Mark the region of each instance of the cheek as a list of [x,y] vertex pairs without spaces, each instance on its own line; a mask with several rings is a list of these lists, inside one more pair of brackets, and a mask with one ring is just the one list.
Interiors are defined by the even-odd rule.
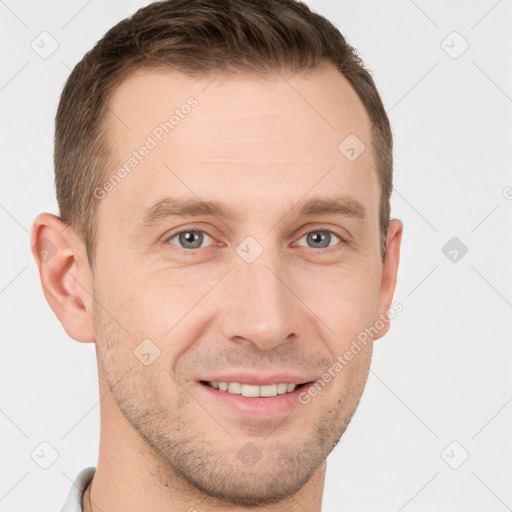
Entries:
[[125,265],[124,268],[118,268],[109,273],[103,281],[106,295],[105,301],[108,305],[108,311],[122,328],[125,336],[133,341],[147,338],[157,340],[177,322],[184,312],[183,308],[189,301],[169,280],[150,279],[142,272],[133,267]]
[[[190,339],[191,332],[215,317],[223,307],[217,294],[213,302],[209,292],[222,277],[227,267],[221,264],[208,266],[208,272],[200,272],[202,265],[182,269],[162,267],[161,261],[143,268],[131,258],[121,258],[122,264],[111,266],[103,281],[107,288],[108,310],[131,335],[125,334],[135,346],[147,337],[163,348],[172,340],[172,352],[178,355],[187,348],[185,341],[180,345],[184,329],[188,329]],[[346,253],[346,260],[336,265],[307,265],[290,263],[286,269],[286,280],[311,311],[328,326],[327,335],[333,337],[335,345],[347,342],[373,321],[377,308],[380,279],[380,268],[371,255],[356,251]],[[223,283],[223,293],[229,294],[229,279]]]
[[[102,374],[113,388],[116,400],[121,401],[125,411],[136,405],[134,415],[137,408],[143,409],[148,406],[161,407],[168,409],[180,395],[180,387],[176,385],[165,351],[160,342],[153,343],[150,336],[145,336],[145,326],[139,327],[140,319],[132,317],[132,324],[125,322],[123,327],[117,322],[100,306],[96,306],[94,315],[97,340],[97,351],[98,361],[102,368]],[[103,296],[101,300],[112,308],[107,297]],[[140,318],[147,318],[143,313]]]
[[131,352],[135,351],[142,352],[136,347],[143,342],[148,347],[144,351],[157,356],[154,363],[148,369],[148,379],[158,380],[157,389],[168,390],[162,394],[162,399],[173,392],[167,388],[176,388],[174,377],[184,386],[182,370],[178,371],[175,365],[182,355],[191,349],[195,341],[201,339],[205,326],[209,320],[215,318],[215,309],[205,295],[211,286],[203,280],[202,284],[188,284],[184,286],[177,286],[167,275],[167,279],[148,279],[141,283],[133,280],[129,290],[120,295],[116,308],[120,318],[132,336],[127,336],[127,345],[122,349]]
[[326,273],[307,276],[303,282],[304,292],[308,298],[308,306],[329,326],[334,344],[343,344],[348,342],[362,330],[373,323],[377,312],[380,277],[378,270],[374,269],[369,265],[359,265],[352,267],[347,266]]

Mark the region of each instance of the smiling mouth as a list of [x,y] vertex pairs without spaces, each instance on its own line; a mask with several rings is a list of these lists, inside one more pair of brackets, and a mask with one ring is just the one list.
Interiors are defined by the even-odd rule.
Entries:
[[200,381],[201,384],[228,393],[251,398],[268,397],[273,397],[279,395],[284,395],[290,393],[311,383],[312,382],[301,383],[303,384],[285,383],[280,383],[268,385],[259,385],[245,384],[234,382],[202,381]]

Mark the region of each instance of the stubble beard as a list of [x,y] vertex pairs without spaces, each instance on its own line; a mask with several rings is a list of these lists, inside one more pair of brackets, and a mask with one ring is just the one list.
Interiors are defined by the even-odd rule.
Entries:
[[[364,364],[354,370],[349,378],[350,385],[343,392],[342,396],[334,397],[323,406],[321,414],[314,420],[309,441],[296,445],[289,435],[283,434],[284,423],[267,437],[231,436],[227,434],[223,444],[230,443],[230,450],[216,444],[214,439],[208,438],[208,425],[215,425],[215,421],[178,383],[175,403],[167,405],[165,394],[160,392],[155,372],[141,364],[127,346],[128,339],[124,330],[94,301],[94,325],[97,343],[98,368],[122,414],[147,445],[155,462],[153,469],[160,482],[171,490],[177,486],[192,497],[198,491],[212,498],[241,506],[259,506],[277,503],[295,495],[311,478],[340,440],[357,408],[368,374],[371,352]],[[261,458],[251,467],[245,466],[236,454],[250,441],[267,449],[261,451]],[[293,414],[308,414],[307,405],[298,405],[285,423],[293,423]],[[205,415],[200,418],[191,418],[188,413],[191,405]],[[272,435],[279,435],[281,440],[286,440],[287,446],[272,441]],[[169,384],[173,384],[173,378],[169,373]],[[314,400],[326,399],[320,394]]]

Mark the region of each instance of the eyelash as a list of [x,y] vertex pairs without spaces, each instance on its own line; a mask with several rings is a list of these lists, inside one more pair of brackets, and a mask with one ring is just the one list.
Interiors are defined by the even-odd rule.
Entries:
[[[333,246],[330,246],[317,249],[310,247],[309,248],[317,251],[321,249],[325,250],[329,249],[334,250],[341,248],[337,246],[348,244],[347,240],[343,237],[330,229],[324,228],[317,228],[304,233],[299,239],[299,240],[303,238],[312,233],[328,233],[336,237],[341,241]],[[169,241],[179,236],[180,234],[190,232],[199,233],[203,233],[213,240],[215,239],[204,230],[191,228],[191,229],[182,230],[171,235],[164,240],[171,245],[176,245],[177,248],[186,251],[197,251],[208,247],[187,248],[174,244]]]

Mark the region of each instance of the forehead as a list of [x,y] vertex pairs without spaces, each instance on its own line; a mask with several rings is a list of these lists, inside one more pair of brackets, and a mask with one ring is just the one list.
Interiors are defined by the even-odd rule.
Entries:
[[[324,140],[327,145],[336,144],[349,128],[362,139],[368,139],[370,127],[369,119],[365,109],[357,94],[345,77],[330,65],[325,65],[319,69],[295,74],[276,72],[253,76],[245,73],[223,74],[210,74],[200,78],[173,70],[144,68],[131,73],[115,90],[109,105],[110,115],[106,124],[119,143],[137,142],[132,136],[140,136],[139,132],[150,133],[156,125],[167,120],[192,97],[197,100],[198,107],[188,119],[185,128],[194,129],[195,135],[201,137],[200,145],[216,140],[218,130],[237,135],[237,140],[252,133],[260,135],[262,127],[269,133],[285,136],[291,131],[294,136],[304,136],[309,140]],[[172,132],[172,139],[178,143],[187,141],[188,130],[183,128]]]
[[[165,196],[195,196],[211,200],[238,202],[238,210],[256,205],[265,199],[270,204],[288,198],[290,206],[308,191],[348,193],[370,202],[367,207],[370,211],[377,208],[378,188],[370,136],[370,122],[363,104],[347,80],[331,65],[317,70],[294,74],[277,72],[258,77],[240,73],[230,75],[214,74],[199,78],[169,69],[141,69],[128,76],[114,92],[109,105],[110,114],[105,123],[115,164],[107,173],[106,181],[114,174],[122,174],[113,179],[105,200],[101,201],[100,208],[106,211],[122,213],[124,218],[134,217]],[[367,147],[355,161],[342,152],[355,144],[356,151]]]

